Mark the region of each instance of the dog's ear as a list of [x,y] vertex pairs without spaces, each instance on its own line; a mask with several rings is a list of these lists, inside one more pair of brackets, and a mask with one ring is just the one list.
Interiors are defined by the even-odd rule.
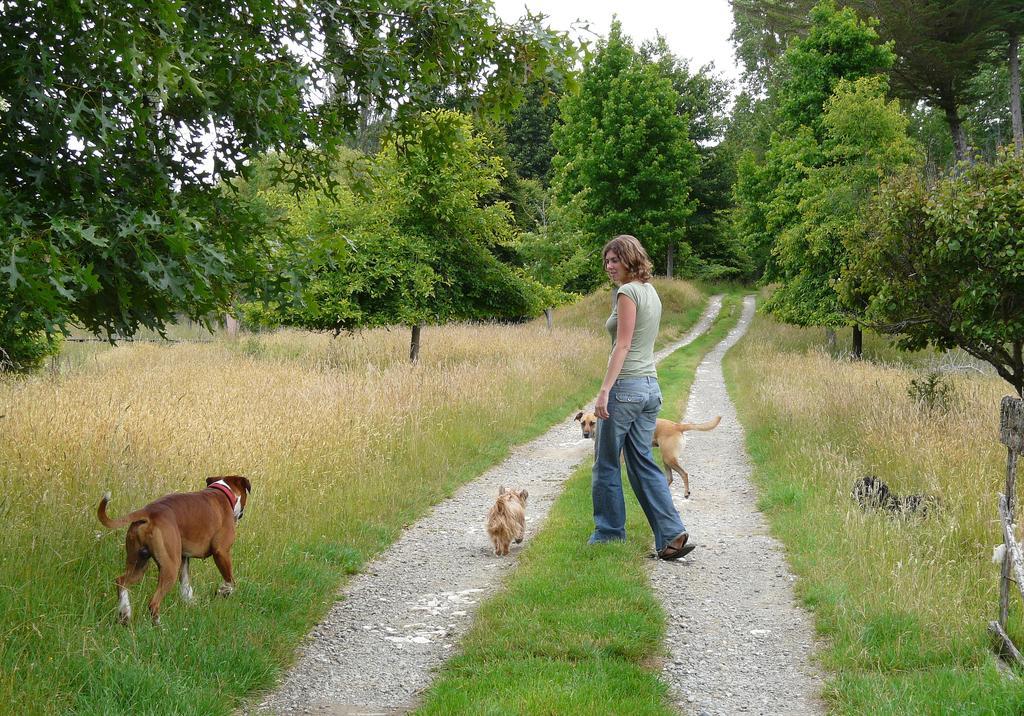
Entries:
[[252,488],[251,483],[246,477],[240,475],[240,481],[246,492],[247,493],[251,493]]
[[525,502],[528,496],[528,492],[526,489],[522,489],[519,493],[520,498]]
[[220,477],[208,477],[205,482],[208,486],[217,481],[221,479]]
[[499,493],[498,491],[499,496],[505,494],[506,490],[506,486],[502,485],[499,488]]
[[574,418],[574,421],[581,421],[581,419],[583,415],[584,414],[582,410],[578,412]]

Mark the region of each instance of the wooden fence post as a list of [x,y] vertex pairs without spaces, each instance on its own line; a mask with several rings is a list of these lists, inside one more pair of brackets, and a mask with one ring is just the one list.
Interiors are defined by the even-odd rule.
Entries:
[[1008,448],[1007,469],[1005,491],[999,498],[999,511],[1004,539],[1004,551],[1001,569],[999,619],[990,623],[989,627],[996,639],[997,650],[1004,656],[1024,666],[1024,658],[1006,632],[1009,609],[1010,583],[1015,580],[1024,597],[1024,556],[1015,534],[1016,516],[1015,482],[1018,457],[1024,448],[1024,400],[1008,396],[1003,398],[1001,405],[1000,440]]

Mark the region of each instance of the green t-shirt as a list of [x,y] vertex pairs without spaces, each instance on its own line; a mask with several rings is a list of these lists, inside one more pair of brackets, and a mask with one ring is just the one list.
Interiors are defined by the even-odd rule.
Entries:
[[619,378],[652,376],[657,377],[653,352],[654,343],[659,331],[662,306],[655,288],[651,283],[633,281],[619,287],[613,294],[612,313],[606,323],[606,327],[612,339],[612,347],[614,351],[617,335],[617,300],[619,292],[635,303],[637,308],[635,326],[629,351],[619,374]]

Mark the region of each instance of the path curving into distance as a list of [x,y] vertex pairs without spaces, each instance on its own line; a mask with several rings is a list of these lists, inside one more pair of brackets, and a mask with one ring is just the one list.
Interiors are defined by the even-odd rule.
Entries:
[[[550,507],[577,466],[593,454],[593,441],[582,439],[579,426],[571,415],[537,439],[515,448],[507,459],[464,486],[403,533],[400,538],[343,587],[338,600],[300,647],[297,662],[277,689],[246,709],[245,713],[304,714],[343,716],[402,713],[415,706],[418,696],[431,682],[432,672],[452,654],[470,625],[477,606],[500,585],[502,576],[517,564],[518,548],[514,547],[510,557],[495,557],[483,522],[501,484],[529,491],[526,542],[542,526]],[[693,341],[710,327],[722,307],[722,296],[713,296],[697,324],[681,339],[656,354],[657,360]]]
[[656,561],[651,573],[652,583],[668,615],[667,647],[670,653],[661,673],[682,713],[697,716],[730,716],[744,714],[801,716],[826,713],[819,691],[824,675],[810,662],[815,646],[811,616],[796,603],[793,580],[780,543],[771,536],[765,518],[756,508],[757,493],[750,481],[751,465],[745,447],[745,434],[726,390],[722,367],[723,355],[746,333],[755,311],[754,297],[747,296],[739,322],[698,366],[684,420],[697,423],[722,415],[720,426],[709,432],[688,432],[681,462],[690,475],[691,499],[683,500],[681,479],[672,484],[673,497],[697,549],[679,562]]

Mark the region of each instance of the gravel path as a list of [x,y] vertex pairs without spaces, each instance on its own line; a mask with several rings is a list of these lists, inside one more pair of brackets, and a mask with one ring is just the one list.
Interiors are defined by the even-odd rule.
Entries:
[[[593,442],[583,438],[571,415],[537,439],[513,449],[508,459],[458,490],[453,497],[436,506],[430,514],[405,531],[401,537],[343,588],[339,599],[322,622],[315,627],[300,650],[298,661],[279,688],[251,710],[256,713],[338,715],[400,714],[415,705],[418,694],[429,685],[433,670],[445,661],[469,627],[477,605],[499,586],[502,576],[517,563],[518,547],[513,546],[511,557],[495,557],[483,523],[500,485],[529,489],[526,544],[539,528],[574,467],[593,455]],[[657,354],[658,359],[695,339],[709,327],[721,308],[721,296],[714,296],[697,324],[686,336]]]
[[810,616],[795,602],[791,575],[780,544],[770,536],[766,521],[755,505],[756,493],[749,479],[752,470],[745,448],[744,433],[725,387],[721,364],[725,352],[744,334],[754,314],[754,298],[746,297],[740,322],[698,367],[684,420],[697,423],[721,415],[723,420],[713,432],[688,432],[682,463],[690,475],[691,499],[682,500],[682,480],[673,482],[674,500],[698,549],[679,562],[654,561],[651,580],[669,615],[667,642],[670,654],[662,673],[682,713],[711,716],[739,714],[787,715],[822,714],[826,711],[818,693],[823,675],[808,660],[815,647]]

